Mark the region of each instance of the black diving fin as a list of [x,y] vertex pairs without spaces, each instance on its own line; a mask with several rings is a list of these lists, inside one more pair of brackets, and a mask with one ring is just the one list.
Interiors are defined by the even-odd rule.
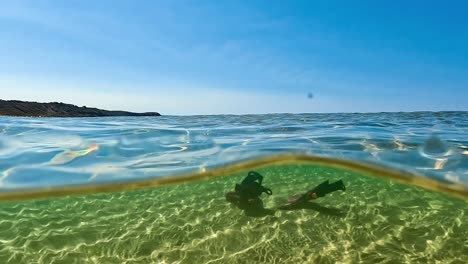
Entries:
[[330,185],[329,180],[326,180],[313,189],[314,190],[309,191],[309,193],[316,193],[318,197],[322,197],[326,195],[327,194],[340,190],[344,191],[347,189],[346,188],[342,180],[337,181],[331,184]]

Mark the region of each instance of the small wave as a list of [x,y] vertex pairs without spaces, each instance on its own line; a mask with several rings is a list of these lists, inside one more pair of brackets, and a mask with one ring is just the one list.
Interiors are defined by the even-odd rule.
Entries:
[[[412,113],[341,114],[284,114],[250,115],[131,117],[83,118],[76,119],[62,118],[18,118],[0,117],[0,172],[20,170],[26,167],[31,174],[29,185],[39,188],[61,186],[65,181],[57,182],[51,179],[64,178],[76,183],[75,178],[67,174],[55,175],[60,167],[61,172],[74,170],[91,171],[96,168],[102,168],[90,177],[91,181],[112,183],[117,179],[128,180],[166,176],[186,171],[189,167],[195,172],[207,163],[214,166],[271,155],[290,153],[302,153],[374,163],[423,174],[438,180],[457,179],[466,184],[468,137],[466,132],[468,112]],[[0,182],[4,191],[24,183],[12,173],[6,181]],[[113,174],[108,170],[103,170],[109,163],[120,169]],[[34,173],[34,167],[48,173]],[[85,152],[92,146],[96,146],[96,150]],[[77,183],[89,184],[88,180]],[[141,166],[134,166],[130,164],[146,164]]]

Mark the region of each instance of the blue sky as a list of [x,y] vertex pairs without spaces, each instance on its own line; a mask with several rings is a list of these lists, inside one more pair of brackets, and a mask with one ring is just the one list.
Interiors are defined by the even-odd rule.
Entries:
[[[57,101],[103,108],[137,111],[158,111],[164,114],[232,114],[255,113],[351,112],[468,110],[468,4],[463,1],[264,1],[106,1],[50,1],[33,0],[29,1],[0,1],[0,98],[41,101]],[[307,97],[308,92],[314,94],[313,100]]]

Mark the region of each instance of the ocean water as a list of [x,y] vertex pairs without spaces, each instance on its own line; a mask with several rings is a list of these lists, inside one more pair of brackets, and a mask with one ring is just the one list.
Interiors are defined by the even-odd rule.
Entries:
[[[0,118],[0,263],[357,263],[466,263],[468,256],[468,112],[412,113],[340,114],[293,114],[206,116],[123,117],[101,118]],[[226,201],[225,195],[252,170],[263,175],[263,184],[273,190],[273,196],[262,194],[263,208],[244,210]],[[280,210],[291,196],[305,192],[327,179],[331,181],[342,179],[347,191],[337,191],[292,210]]]

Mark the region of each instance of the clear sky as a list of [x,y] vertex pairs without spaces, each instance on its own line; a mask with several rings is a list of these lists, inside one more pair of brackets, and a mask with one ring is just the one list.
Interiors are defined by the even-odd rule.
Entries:
[[[103,108],[136,111],[157,111],[163,114],[224,114],[301,112],[351,112],[468,110],[468,1],[271,1],[239,0],[227,1],[131,0],[125,1],[105,0],[29,1],[0,1],[0,99],[15,99],[47,102],[56,101]],[[310,92],[314,97],[308,98]]]

